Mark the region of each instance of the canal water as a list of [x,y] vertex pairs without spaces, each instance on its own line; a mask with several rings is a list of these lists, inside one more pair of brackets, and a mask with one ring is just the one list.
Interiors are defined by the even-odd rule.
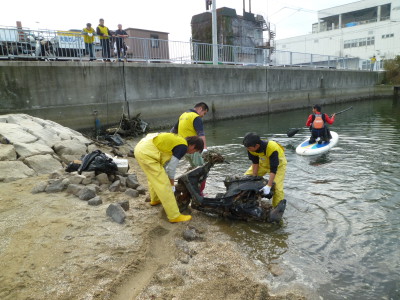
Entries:
[[205,127],[208,147],[220,151],[230,163],[217,165],[210,171],[206,192],[210,197],[225,190],[223,179],[228,175],[241,174],[251,165],[241,141],[246,132],[253,131],[258,133],[264,138],[276,140],[284,146],[288,162],[285,183],[285,197],[288,202],[282,226],[260,223],[251,223],[223,220],[218,222],[221,229],[232,237],[250,258],[267,271],[273,267],[275,272],[265,272],[265,281],[269,283],[272,293],[300,292],[309,299],[400,299],[400,153],[400,100],[382,99],[367,101],[336,104],[323,107],[323,111],[330,115],[352,105],[353,109],[337,116],[335,123],[329,127],[340,135],[338,144],[328,153],[311,157],[297,155],[294,148],[310,135],[308,129],[304,128],[291,139],[286,134],[289,128],[304,126],[311,108],[254,117],[206,123]]

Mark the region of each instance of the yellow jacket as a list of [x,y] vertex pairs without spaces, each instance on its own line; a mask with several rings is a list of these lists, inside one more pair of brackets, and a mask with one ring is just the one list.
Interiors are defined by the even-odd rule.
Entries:
[[[85,28],[82,30],[84,35],[83,38],[84,38],[84,42],[90,44],[94,42],[94,40],[95,30],[93,28],[87,29],[89,28]],[[92,34],[91,36],[88,34]]]
[[197,133],[193,125],[194,119],[200,116],[195,112],[185,112],[180,116],[179,121],[178,130],[178,134],[184,138],[191,136],[197,136]]
[[249,153],[260,158],[260,162],[259,164],[269,169],[270,167],[270,161],[269,159],[273,152],[276,151],[278,152],[279,161],[279,165],[286,165],[287,161],[284,152],[284,148],[278,143],[274,141],[270,140],[269,140],[267,144],[267,147],[265,152],[257,153],[259,152],[253,152],[249,151]]
[[159,151],[170,156],[171,158],[173,148],[177,146],[182,144],[187,146],[188,144],[185,138],[182,137],[172,133],[161,133],[159,134],[153,138],[153,142]]
[[102,39],[107,39],[111,38],[109,36],[109,31],[107,27],[105,26],[101,26],[100,24],[97,28],[99,32],[105,35],[106,35],[108,36],[104,36],[100,34],[99,33],[99,38]]

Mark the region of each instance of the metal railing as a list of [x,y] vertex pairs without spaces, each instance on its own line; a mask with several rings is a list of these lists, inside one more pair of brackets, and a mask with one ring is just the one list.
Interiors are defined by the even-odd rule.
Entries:
[[[77,31],[43,30],[34,30],[11,28],[0,28],[0,59],[27,60],[68,60],[89,61],[90,57],[85,48],[84,35]],[[93,47],[96,60],[116,61],[121,60],[128,62],[157,62],[181,64],[212,64],[213,58],[212,44],[193,42],[183,42],[155,39],[127,37],[120,51],[121,54],[119,58],[116,50],[117,44],[122,45],[112,38],[106,42],[111,51],[105,58],[102,49],[104,42],[100,43],[99,37],[95,36]],[[341,57],[285,51],[277,51],[273,49],[245,47],[226,45],[218,45],[218,64],[226,64],[252,66],[310,67],[315,68],[356,69],[370,69],[369,61],[356,58]]]

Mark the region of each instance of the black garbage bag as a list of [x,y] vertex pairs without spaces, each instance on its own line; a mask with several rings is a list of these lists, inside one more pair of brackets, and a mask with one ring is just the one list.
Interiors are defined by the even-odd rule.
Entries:
[[96,171],[96,173],[98,173],[115,174],[118,170],[117,164],[113,161],[113,159],[109,157],[104,153],[99,150],[95,150],[89,154],[85,155],[82,160],[82,163],[78,170],[79,175],[80,174],[84,171]]

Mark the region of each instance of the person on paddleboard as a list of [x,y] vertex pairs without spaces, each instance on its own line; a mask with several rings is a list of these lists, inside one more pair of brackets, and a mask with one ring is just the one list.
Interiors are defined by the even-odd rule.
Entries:
[[310,128],[311,136],[309,142],[311,144],[315,143],[317,138],[320,138],[318,142],[320,144],[323,142],[329,142],[332,137],[328,128],[327,124],[333,124],[335,120],[335,112],[330,118],[327,114],[321,113],[321,105],[313,105],[313,113],[309,115],[308,120],[307,118],[306,126]]

